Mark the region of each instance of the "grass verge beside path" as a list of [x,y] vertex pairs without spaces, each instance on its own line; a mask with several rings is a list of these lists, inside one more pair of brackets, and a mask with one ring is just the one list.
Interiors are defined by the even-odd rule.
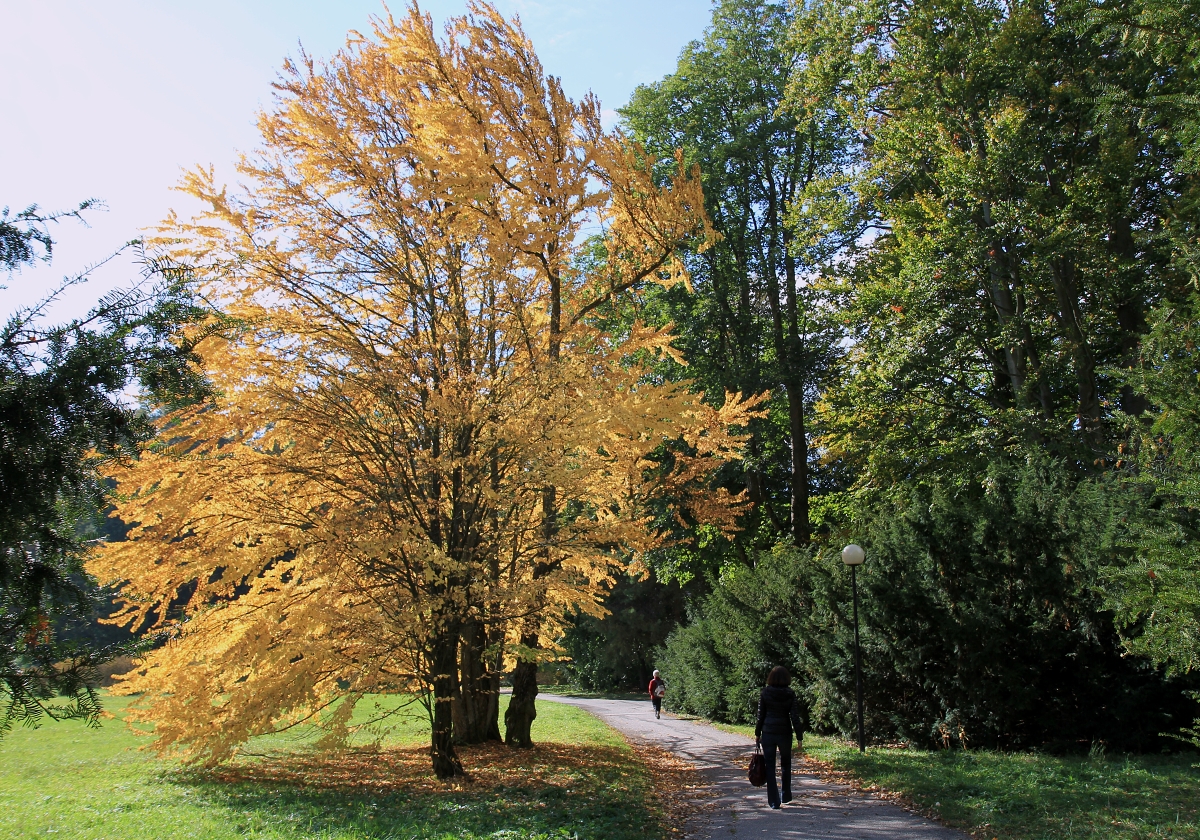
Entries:
[[550,686],[539,686],[539,694],[546,694],[558,696],[591,699],[636,700],[645,700],[649,703],[649,698],[647,692],[614,691],[606,692],[590,691],[569,686],[548,685]]
[[[106,721],[100,730],[89,730],[77,723],[48,724],[37,730],[14,729],[0,743],[0,838],[78,838],[82,840],[129,838],[224,840],[233,838],[351,840],[374,838],[538,840],[635,840],[671,834],[656,799],[664,768],[655,756],[633,751],[615,731],[580,709],[548,702],[540,704],[532,732],[538,746],[526,752],[493,745],[460,749],[471,780],[446,785],[430,775],[427,747],[411,743],[419,727],[409,726],[402,744],[385,743],[385,748],[323,756],[304,752],[285,752],[208,771],[182,769],[135,748],[143,742],[116,720]],[[126,699],[109,697],[105,707],[119,715]]]
[[[808,734],[805,739],[805,754],[827,776],[868,789],[898,794],[918,808],[977,837],[1016,840],[1144,840],[1151,838],[1186,838],[1200,840],[1200,768],[1197,754],[1072,757],[987,751],[931,751],[897,748],[870,748],[863,756],[852,743]],[[753,737],[753,727],[718,725],[724,729]]]

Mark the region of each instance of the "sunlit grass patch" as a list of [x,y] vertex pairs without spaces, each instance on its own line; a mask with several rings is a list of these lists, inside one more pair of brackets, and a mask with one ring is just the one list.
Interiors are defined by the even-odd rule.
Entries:
[[[430,738],[430,725],[425,707],[414,697],[403,695],[369,695],[358,702],[350,722],[353,727],[360,727],[348,737],[351,748],[395,748],[427,746]],[[547,701],[538,703],[533,732],[535,743],[546,742],[624,745],[624,741],[619,734],[593,716],[562,704]],[[302,752],[311,749],[324,734],[324,730],[311,726],[301,726],[275,734],[254,737],[238,751],[242,757],[261,757]],[[499,716],[502,721],[509,702],[508,694],[499,697]],[[130,700],[112,698],[123,703]]]
[[[1055,756],[1032,752],[1013,753],[979,750],[924,750],[872,747],[863,756],[852,743],[808,734],[805,738],[805,754],[816,762],[823,774],[865,787],[900,794],[918,808],[979,837],[1024,840],[1145,840],[1152,838],[1200,838],[1200,772],[1197,754]],[[753,736],[753,726],[724,726],[720,728]]]
[[920,808],[932,811],[948,823],[970,829],[979,837],[1019,838],[1023,840],[1071,840],[1075,838],[1200,838],[1200,770],[1194,769],[1197,755],[1065,756],[985,751],[870,749],[865,756],[844,741],[813,741],[807,748],[812,757],[852,773],[866,784],[900,792]]
[[[93,840],[133,837],[198,840],[234,838],[452,838],[456,840],[548,838],[645,838],[670,834],[657,800],[658,771],[604,724],[574,707],[540,702],[532,734],[539,745],[531,750],[511,750],[498,744],[461,748],[468,778],[444,785],[431,776],[426,746],[385,741],[382,747],[321,755],[277,741],[269,752],[209,771],[182,768],[136,749],[142,742],[115,719],[92,731],[73,723],[11,732],[0,746],[0,838],[66,837]],[[120,714],[124,698],[108,698],[107,707]],[[403,728],[406,741],[418,736],[419,725]]]

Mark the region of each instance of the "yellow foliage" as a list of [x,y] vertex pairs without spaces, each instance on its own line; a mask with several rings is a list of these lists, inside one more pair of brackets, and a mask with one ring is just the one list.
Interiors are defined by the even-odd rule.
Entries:
[[[244,326],[233,339],[208,338],[199,349],[219,396],[210,404],[162,416],[159,442],[138,461],[114,468],[129,540],[104,546],[89,567],[100,579],[124,583],[123,622],[170,627],[173,637],[122,684],[125,691],[148,693],[143,716],[156,724],[157,745],[209,761],[228,759],[247,738],[317,716],[336,699],[389,690],[427,690],[435,696],[435,763],[448,732],[441,704],[451,689],[456,633],[467,618],[484,623],[512,646],[532,620],[550,643],[567,608],[598,613],[613,570],[667,538],[652,526],[651,509],[732,529],[740,501],[707,487],[712,470],[736,454],[753,402],[729,394],[718,411],[687,390],[651,379],[641,358],[675,353],[670,332],[636,325],[620,338],[596,329],[589,316],[603,304],[652,283],[687,282],[677,249],[684,240],[710,238],[698,177],[680,166],[669,187],[656,186],[647,154],[620,134],[603,131],[595,98],[572,103],[543,71],[524,33],[489,6],[476,2],[439,37],[415,7],[402,19],[377,21],[372,38],[356,37],[325,66],[305,58],[286,66],[275,106],[260,117],[263,149],[240,162],[245,191],[232,195],[202,169],[188,174],[181,188],[212,208],[200,218],[164,222],[156,247],[193,270],[200,293]],[[599,232],[605,257],[597,267],[578,259],[589,231]],[[650,457],[669,441],[676,445],[665,463]],[[333,725],[344,728],[352,703],[342,703]],[[553,528],[542,509],[552,488]]]

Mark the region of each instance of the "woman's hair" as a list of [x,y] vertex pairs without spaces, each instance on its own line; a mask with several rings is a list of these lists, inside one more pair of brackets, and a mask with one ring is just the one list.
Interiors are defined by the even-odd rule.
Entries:
[[790,674],[784,666],[776,666],[769,673],[766,683],[768,686],[785,687],[789,685],[791,680]]

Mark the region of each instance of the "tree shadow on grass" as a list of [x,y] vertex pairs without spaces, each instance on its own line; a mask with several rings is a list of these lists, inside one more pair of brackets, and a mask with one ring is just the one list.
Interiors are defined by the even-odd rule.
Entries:
[[209,770],[181,770],[173,779],[237,817],[239,832],[275,837],[454,838],[604,838],[638,840],[663,833],[662,819],[651,801],[652,777],[632,751],[611,747],[544,744],[529,750],[512,750],[496,743],[459,749],[468,777],[444,784],[432,776],[427,749],[419,748],[318,754],[289,754],[236,763]]

